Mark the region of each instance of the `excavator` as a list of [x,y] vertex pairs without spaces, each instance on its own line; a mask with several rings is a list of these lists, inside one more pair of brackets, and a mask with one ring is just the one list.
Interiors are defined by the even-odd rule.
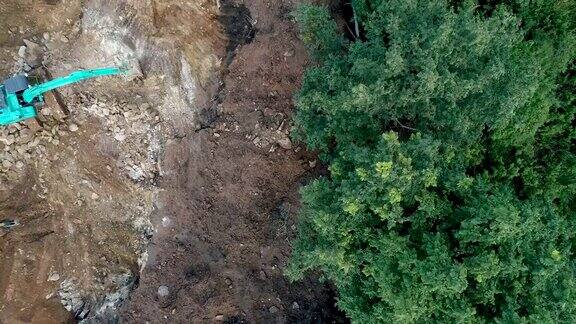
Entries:
[[124,68],[111,67],[105,68],[86,70],[80,70],[72,73],[67,76],[48,81],[37,85],[32,85],[28,77],[22,74],[7,79],[0,87],[0,126],[5,126],[29,119],[38,117],[37,108],[44,104],[44,94],[52,90],[93,78],[116,75],[126,72]]

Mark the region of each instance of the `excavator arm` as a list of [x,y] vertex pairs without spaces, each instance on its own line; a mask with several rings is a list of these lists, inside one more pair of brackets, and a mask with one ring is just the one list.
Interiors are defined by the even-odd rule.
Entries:
[[74,72],[64,77],[59,78],[31,87],[24,91],[22,99],[27,103],[32,104],[36,98],[40,98],[45,93],[49,91],[88,79],[105,76],[117,75],[124,72],[124,70],[120,68],[113,67],[109,68],[105,68],[88,70],[82,70]]

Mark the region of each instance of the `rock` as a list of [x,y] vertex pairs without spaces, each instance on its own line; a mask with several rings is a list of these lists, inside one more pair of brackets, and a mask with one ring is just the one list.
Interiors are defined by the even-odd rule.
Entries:
[[288,150],[292,148],[292,144],[291,140],[287,137],[283,137],[285,138],[282,138],[277,141],[280,146],[284,149]]
[[132,180],[137,181],[144,177],[144,172],[141,168],[137,166],[133,166],[132,168],[129,168],[129,176]]
[[26,46],[21,46],[18,51],[18,56],[22,58],[24,58],[26,53]]
[[35,138],[35,139],[27,144],[29,148],[34,148],[38,146],[40,142],[40,139],[39,138]]
[[297,302],[293,302],[292,307],[292,309],[299,309],[300,308],[298,303]]
[[53,273],[48,277],[48,281],[58,281],[60,279],[60,275],[59,274],[54,272],[55,273]]
[[1,221],[0,222],[0,228],[2,228],[6,230],[9,230],[16,226],[20,225],[19,220],[5,219]]
[[78,131],[79,127],[75,124],[70,124],[68,127],[68,128],[71,132],[75,132]]
[[131,111],[127,110],[129,111],[123,111],[122,114],[126,120],[130,120],[132,118],[132,114]]
[[99,196],[97,193],[92,193],[91,195],[91,199],[96,200],[100,197]]
[[309,167],[311,168],[315,168],[317,164],[317,160],[312,160],[314,161],[309,161]]
[[123,142],[126,138],[126,134],[125,136],[124,132],[119,132],[114,135],[114,139],[115,139],[120,142]]
[[160,297],[167,297],[169,294],[169,288],[167,286],[163,285],[159,287],[157,292]]
[[261,270],[259,274],[259,279],[264,281],[267,280],[267,276],[268,277],[266,273],[262,270]]
[[25,56],[24,58],[27,64],[32,67],[37,67],[41,65],[42,64],[43,56],[44,55],[43,50],[41,46],[35,43],[25,39],[24,42],[26,45],[26,51]]
[[48,107],[44,107],[46,108],[41,109],[40,113],[45,116],[50,116],[52,113],[51,109]]
[[18,127],[17,129],[16,124],[12,124],[7,126],[8,132],[9,134],[13,134],[17,132],[18,131]]
[[220,315],[222,314],[218,315],[213,319],[216,321],[224,321],[224,315]]
[[15,142],[15,138],[14,135],[10,135],[6,137],[4,142],[5,142],[6,145],[11,145]]
[[32,132],[28,129],[22,129],[19,133],[18,142],[21,143],[25,143],[29,142],[32,138]]
[[272,314],[276,314],[279,310],[276,306],[272,306],[269,308],[269,312]]
[[164,227],[168,227],[172,223],[171,219],[167,217],[163,217],[162,220],[162,226]]

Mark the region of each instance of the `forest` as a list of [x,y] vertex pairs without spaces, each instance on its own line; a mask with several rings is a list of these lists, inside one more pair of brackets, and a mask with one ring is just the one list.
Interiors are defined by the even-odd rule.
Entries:
[[518,323],[572,323],[576,321],[576,238],[576,1],[522,0],[353,0],[347,5],[353,14],[342,23],[328,7],[302,4],[295,14],[303,40],[314,62],[307,70],[296,100],[295,128],[292,137],[318,153],[328,169],[327,175],[313,181],[301,189],[302,203],[299,230],[287,275],[295,281],[316,270],[338,291],[337,305],[354,323],[495,322]]

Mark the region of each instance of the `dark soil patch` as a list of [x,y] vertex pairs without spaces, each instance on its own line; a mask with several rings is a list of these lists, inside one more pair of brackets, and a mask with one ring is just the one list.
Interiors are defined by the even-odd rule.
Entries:
[[244,4],[235,4],[230,1],[224,1],[221,5],[221,15],[219,20],[224,27],[228,38],[228,44],[226,49],[227,53],[227,56],[225,61],[227,66],[233,61],[236,49],[240,46],[251,43],[256,34],[256,30],[253,24],[253,20],[249,10]]

